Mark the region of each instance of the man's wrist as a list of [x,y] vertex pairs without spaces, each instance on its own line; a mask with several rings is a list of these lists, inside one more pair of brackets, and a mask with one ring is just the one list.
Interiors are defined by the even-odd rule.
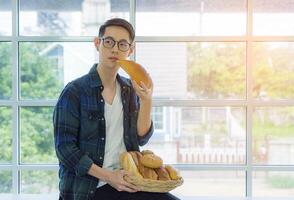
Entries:
[[100,179],[101,180],[108,183],[110,179],[110,177],[111,171],[101,168],[103,171],[102,175]]
[[92,164],[92,165],[88,173],[89,174],[94,177],[103,181],[106,182],[109,180],[111,171],[104,169],[95,164]]
[[152,105],[152,99],[141,99],[140,101],[140,105],[143,106],[148,106],[148,107]]

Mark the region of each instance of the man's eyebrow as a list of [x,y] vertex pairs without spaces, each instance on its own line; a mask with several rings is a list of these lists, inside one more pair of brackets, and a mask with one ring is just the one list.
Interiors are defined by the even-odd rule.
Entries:
[[129,40],[124,38],[119,40],[117,40],[112,36],[108,35],[110,36],[104,36],[101,38],[111,38],[116,41],[120,42],[121,41],[126,41],[127,43],[131,44],[133,43]]
[[[111,36],[103,36],[103,38],[111,38],[115,40],[116,40],[115,37]],[[124,38],[121,39],[116,41],[122,41],[123,40],[129,42],[129,40]]]
[[118,41],[123,41],[130,42],[126,39],[122,39],[120,40]]

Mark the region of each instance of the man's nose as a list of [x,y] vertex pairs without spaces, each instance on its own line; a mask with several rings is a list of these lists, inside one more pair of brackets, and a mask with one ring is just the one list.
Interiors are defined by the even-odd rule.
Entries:
[[118,52],[119,48],[118,50],[118,43],[116,42],[112,49],[112,51]]

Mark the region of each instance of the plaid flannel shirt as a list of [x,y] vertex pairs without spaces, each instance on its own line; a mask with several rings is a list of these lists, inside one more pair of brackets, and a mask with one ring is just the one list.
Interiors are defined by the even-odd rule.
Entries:
[[[94,163],[101,167],[103,166],[106,132],[105,134],[104,100],[102,96],[103,86],[96,69],[97,63],[91,69],[89,73],[67,84],[60,96],[56,105],[53,116],[55,149],[60,165],[59,175],[60,180],[59,185],[60,195],[62,199],[69,200],[86,200],[91,198],[94,194],[99,180],[87,174],[90,166]],[[117,75],[117,79],[121,87],[121,94],[123,106],[123,113],[124,141],[127,151],[139,150],[139,146],[146,144],[152,135],[154,129],[152,124],[147,134],[143,137],[138,136],[137,131],[137,123],[139,104],[139,99],[134,90],[129,79]]]

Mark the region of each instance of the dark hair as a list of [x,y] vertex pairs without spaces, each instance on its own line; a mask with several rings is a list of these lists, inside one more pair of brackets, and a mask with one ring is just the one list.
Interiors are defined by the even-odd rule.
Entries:
[[104,34],[107,27],[112,26],[119,26],[125,29],[129,32],[129,37],[132,43],[134,40],[135,36],[135,32],[133,26],[127,21],[121,18],[114,18],[107,20],[105,23],[100,26],[99,31],[99,37],[103,37]]

